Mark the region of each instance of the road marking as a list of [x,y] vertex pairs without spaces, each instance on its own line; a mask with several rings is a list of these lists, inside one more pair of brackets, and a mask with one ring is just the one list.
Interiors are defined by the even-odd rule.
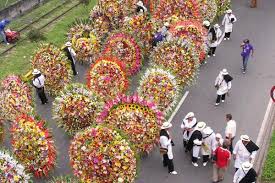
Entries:
[[183,103],[188,95],[189,94],[189,90],[188,92],[187,90],[183,96],[175,109],[169,119],[168,122],[171,123],[174,117]]

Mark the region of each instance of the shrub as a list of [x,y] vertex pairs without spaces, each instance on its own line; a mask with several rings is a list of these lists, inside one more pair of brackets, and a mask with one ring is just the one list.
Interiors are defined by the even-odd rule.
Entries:
[[37,42],[41,41],[46,40],[46,38],[43,32],[42,33],[39,29],[33,28],[28,32],[27,36],[28,38],[29,39],[33,42]]

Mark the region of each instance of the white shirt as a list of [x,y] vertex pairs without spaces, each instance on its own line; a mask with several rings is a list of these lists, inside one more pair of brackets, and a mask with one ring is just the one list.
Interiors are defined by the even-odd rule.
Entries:
[[235,172],[234,176],[233,183],[239,183],[242,179],[243,178],[244,178],[246,174],[247,174],[249,170],[245,171],[241,168],[239,168],[238,171]]
[[[181,125],[181,129],[184,130],[184,128],[191,129],[192,129],[189,133],[189,135],[187,135],[187,130],[183,131],[183,139],[185,140],[189,140],[190,137],[194,128],[193,126],[196,124],[197,121],[195,117],[192,118],[194,119],[190,122],[189,123],[188,119],[183,119],[183,121]],[[193,130],[192,128],[193,127]]]
[[160,145],[162,148],[166,148],[168,150],[167,154],[169,159],[173,159],[172,147],[171,140],[172,139],[169,139],[165,136],[160,136]]
[[217,95],[221,95],[225,94],[230,90],[232,86],[231,81],[227,83],[224,79],[222,74],[219,74],[216,79],[215,82],[215,86],[218,85],[219,87],[217,91]]
[[255,158],[257,151],[254,151],[251,153],[247,150],[244,144],[243,144],[241,140],[239,140],[236,144],[234,148],[233,153],[234,154],[236,155],[236,158],[234,166],[236,168],[241,168],[242,163],[249,161],[250,158],[252,158],[252,160]]
[[232,138],[235,137],[236,133],[236,122],[234,120],[230,120],[229,122],[228,120],[225,130],[225,137],[229,137],[229,134],[233,135],[231,136]]
[[37,79],[36,77],[33,81],[33,85],[37,88],[41,88],[44,87],[45,79],[44,75],[41,74]]
[[[233,24],[235,22],[238,20],[236,19],[235,15],[231,14],[232,15],[226,14],[223,19],[222,24],[223,25],[225,26],[225,33],[232,32],[233,30]],[[231,24],[231,20],[233,17],[234,19],[233,23],[232,23]]]
[[[205,137],[203,137],[204,147],[203,145],[201,149],[202,155],[211,155],[213,148],[214,145],[216,141],[215,137],[215,133],[213,131],[211,135],[202,135],[205,136]],[[208,138],[204,138],[206,137],[207,137]]]
[[72,47],[68,47],[68,49],[72,57],[75,57],[76,55],[76,54],[73,48]]

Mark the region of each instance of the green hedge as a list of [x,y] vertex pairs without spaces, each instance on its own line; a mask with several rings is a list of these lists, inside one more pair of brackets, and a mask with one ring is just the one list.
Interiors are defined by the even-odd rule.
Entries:
[[271,144],[268,152],[266,161],[264,167],[262,176],[262,180],[264,181],[271,182],[269,183],[273,182],[275,183],[275,130],[274,132],[271,140]]

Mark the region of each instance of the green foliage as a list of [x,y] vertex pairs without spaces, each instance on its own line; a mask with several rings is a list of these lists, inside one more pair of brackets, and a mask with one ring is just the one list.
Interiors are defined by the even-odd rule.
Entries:
[[90,2],[90,0],[79,0],[79,2],[85,5],[88,5]]
[[265,181],[275,181],[275,132],[274,132],[271,140],[271,144],[269,150],[267,154],[267,158],[265,163],[263,171],[262,178]]
[[29,40],[33,42],[37,42],[46,40],[46,38],[42,31],[38,29],[34,28],[33,28],[28,32],[27,36]]

